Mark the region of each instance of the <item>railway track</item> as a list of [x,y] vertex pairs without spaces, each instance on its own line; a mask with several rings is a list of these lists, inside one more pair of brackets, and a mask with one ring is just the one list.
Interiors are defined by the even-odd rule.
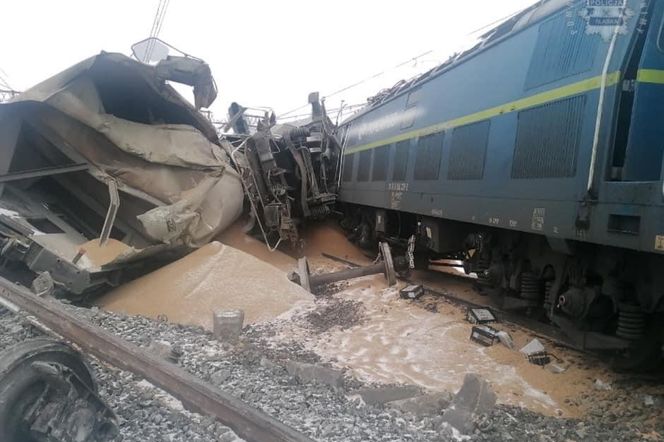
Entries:
[[255,442],[314,442],[310,438],[264,413],[206,383],[179,367],[145,351],[79,318],[67,310],[56,300],[37,296],[24,287],[12,283],[4,278],[0,278],[0,301],[12,311],[25,313],[33,324],[72,343],[88,354],[116,367],[136,374],[180,400],[188,410],[213,417],[229,427],[245,440]]

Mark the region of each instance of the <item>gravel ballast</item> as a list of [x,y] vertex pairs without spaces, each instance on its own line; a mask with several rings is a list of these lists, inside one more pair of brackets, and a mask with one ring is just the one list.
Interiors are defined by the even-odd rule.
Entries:
[[[177,363],[193,374],[315,439],[322,441],[449,441],[459,439],[459,434],[442,421],[442,416],[419,416],[381,405],[365,405],[353,391],[368,386],[350,378],[345,378],[345,388],[301,382],[284,368],[288,360],[319,364],[315,356],[297,347],[266,348],[261,335],[269,332],[269,327],[249,327],[240,341],[233,345],[220,342],[202,328],[181,326],[140,317],[107,313],[96,308],[86,309],[68,306],[80,316],[108,331],[147,350],[155,341],[167,341],[179,356]],[[241,441],[228,427],[210,418],[189,412],[174,398],[137,376],[91,360],[99,383],[100,394],[120,417],[120,441]],[[586,421],[548,417],[518,408],[500,405],[477,419],[475,432],[466,439],[488,441],[513,440],[554,441],[630,441],[639,439],[641,433],[654,432],[656,428],[645,428],[632,421],[625,423],[612,421],[610,425],[599,416]],[[0,351],[22,340],[42,335],[39,331],[16,315],[0,308]]]

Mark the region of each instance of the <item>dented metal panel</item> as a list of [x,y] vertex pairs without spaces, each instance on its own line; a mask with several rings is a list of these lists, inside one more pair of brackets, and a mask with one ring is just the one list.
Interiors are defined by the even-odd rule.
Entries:
[[[72,272],[52,274],[57,284],[79,294],[95,284],[93,275],[113,265],[112,260],[103,264],[71,262],[81,246],[90,247],[89,242],[103,235],[126,245],[121,262],[130,262],[133,255],[145,256],[143,249],[197,247],[206,243],[228,226],[241,214],[243,197],[241,182],[218,138],[214,127],[196,108],[210,105],[216,96],[216,88],[208,66],[200,60],[186,57],[170,57],[155,66],[146,65],[123,55],[102,52],[48,79],[0,106],[0,149],[4,160],[0,167],[0,206],[26,225],[27,232],[19,233],[10,228],[0,239],[5,245],[2,255],[10,254],[16,243],[22,243],[31,253],[14,253],[36,273],[41,270],[38,260],[28,260],[26,256],[52,256],[49,262],[66,263]],[[165,80],[183,82],[194,86],[196,97],[195,107],[171,87]],[[114,202],[109,188],[117,188],[118,200]],[[73,284],[69,273],[76,275],[77,284]]]

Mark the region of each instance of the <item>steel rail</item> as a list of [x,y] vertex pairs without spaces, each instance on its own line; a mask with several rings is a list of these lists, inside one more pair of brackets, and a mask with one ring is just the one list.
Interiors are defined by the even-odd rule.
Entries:
[[114,366],[142,377],[179,399],[187,409],[216,418],[222,423],[230,427],[238,435],[250,442],[314,442],[310,438],[260,411],[206,383],[174,364],[161,359],[154,355],[77,317],[56,300],[39,297],[25,288],[0,277],[0,297],[32,316],[54,332],[78,346],[84,351]]

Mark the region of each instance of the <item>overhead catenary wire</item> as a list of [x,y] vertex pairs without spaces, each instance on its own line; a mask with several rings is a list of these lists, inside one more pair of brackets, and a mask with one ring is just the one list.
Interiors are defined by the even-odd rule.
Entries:
[[[169,4],[170,0],[159,0],[153,21],[153,22],[149,37],[152,38],[157,38],[160,34]],[[143,61],[147,63],[150,59],[155,45],[154,40],[150,40],[146,49],[143,59]]]
[[[392,70],[396,69],[412,62],[417,62],[418,59],[433,52],[433,49],[425,52],[414,57],[411,57],[404,61],[399,63],[392,67],[386,69],[342,88],[324,96],[323,99],[329,98],[351,89],[361,85],[367,82],[379,77]],[[293,113],[305,108],[310,104],[306,104],[279,115],[279,118],[282,118]]]
[[14,90],[14,89],[9,83],[7,79],[8,76],[6,72],[1,68],[0,69],[0,86],[1,86],[5,89],[10,90]]
[[[324,100],[359,86],[377,78],[395,69],[397,69],[410,63],[419,61],[424,56],[434,53],[434,48],[425,52],[413,57],[392,67],[379,72],[335,91],[323,97]],[[466,34],[466,38],[477,34],[487,29],[494,27],[499,24],[511,19],[521,12],[523,10],[519,10],[484,25]],[[288,111],[279,115],[278,118],[282,118],[306,108],[310,104],[308,103]],[[541,2],[541,0],[536,0],[529,8]]]
[[[333,113],[341,110],[348,111],[362,107],[366,105],[365,103],[360,103],[356,104],[350,105],[345,105],[342,107],[335,107],[327,110],[328,114],[332,114]],[[278,117],[282,119],[287,119],[289,120],[308,117],[312,115],[309,113],[302,113],[300,114]],[[305,107],[309,105],[307,104]]]

